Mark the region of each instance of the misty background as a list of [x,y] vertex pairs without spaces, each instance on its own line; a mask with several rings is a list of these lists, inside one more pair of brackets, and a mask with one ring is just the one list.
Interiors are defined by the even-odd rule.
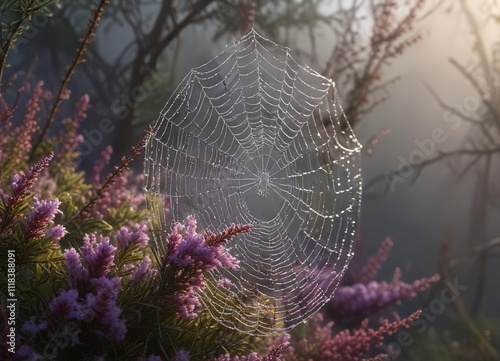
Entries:
[[[382,175],[381,181],[365,190],[362,205],[360,228],[364,257],[373,254],[385,237],[391,237],[396,244],[380,274],[385,278],[391,277],[394,267],[401,267],[404,281],[429,276],[438,271],[439,250],[445,238],[453,241],[452,256],[470,255],[470,259],[453,270],[461,283],[469,286],[463,296],[467,302],[473,302],[477,281],[477,265],[469,244],[480,245],[500,236],[499,207],[495,203],[485,206],[487,216],[476,214],[474,205],[478,200],[476,184],[482,173],[473,169],[460,177],[457,170],[464,162],[458,157],[452,157],[423,168],[418,177],[403,177],[401,182],[394,183],[394,190],[384,191],[388,172],[399,169],[402,158],[408,162],[411,153],[419,149],[416,143],[431,139],[435,128],[442,128],[446,140],[434,146],[436,150],[427,156],[431,158],[437,156],[439,151],[451,151],[466,146],[476,130],[466,121],[455,129],[446,119],[446,112],[433,95],[432,90],[448,105],[462,104],[478,90],[449,62],[452,57],[474,73],[477,61],[474,36],[458,1],[434,1],[428,0],[420,14],[425,14],[416,23],[413,31],[421,34],[421,39],[384,67],[383,77],[400,76],[399,80],[387,88],[387,100],[374,108],[355,125],[354,130],[360,141],[373,154],[362,156],[362,170],[365,184]],[[223,50],[225,45],[237,39],[240,34],[207,22],[202,22],[184,27],[177,39],[168,45],[164,56],[152,72],[159,79],[145,97],[138,102],[132,127],[105,136],[114,145],[124,144],[114,155],[118,159],[143,133],[147,123],[153,122],[177,85],[190,70]],[[82,8],[68,13],[64,8],[26,44],[20,45],[11,71],[15,72],[35,60],[34,79],[43,79],[54,88],[62,78],[64,68],[71,60],[79,37],[88,19],[88,13],[84,9],[86,2],[82,0]],[[307,55],[311,50],[310,37],[306,30],[292,27],[289,33],[281,28],[276,31],[257,26],[258,30],[275,41],[286,45],[307,64],[319,71],[325,68],[336,39],[327,25],[319,25],[314,32],[316,57]],[[102,89],[91,90],[91,109],[82,129],[93,130],[102,118],[109,118],[119,127],[129,91],[118,82],[113,85],[103,84]],[[93,54],[98,54],[112,64],[134,36],[133,29],[116,23],[112,16],[103,22],[97,33],[96,52],[89,55],[89,67],[101,63]],[[467,0],[467,4],[480,25],[480,30],[489,51],[500,41],[500,23],[495,18],[500,12],[495,1]],[[486,265],[487,276],[480,308],[486,314],[499,317],[500,288],[496,275],[500,270],[495,253],[490,253]],[[92,89],[93,69],[79,69],[71,86],[75,99]],[[104,140],[93,146],[82,167],[89,168],[108,142]],[[141,7],[145,19],[156,14],[157,6],[153,3]],[[478,224],[477,216],[486,219],[483,233],[475,235],[474,226]],[[498,157],[492,157],[492,172],[489,179],[498,179]],[[231,13],[225,13],[222,1],[217,15],[229,22]],[[371,23],[368,17],[360,31],[369,33]],[[370,145],[371,139],[382,131],[378,144]],[[337,87],[343,98],[349,96],[339,83]],[[328,13],[334,5],[325,4],[320,10]],[[497,191],[491,198],[498,198],[498,184],[494,184]],[[142,171],[142,164],[137,164],[137,171]],[[286,2],[275,2],[277,8]],[[132,51],[123,57],[134,57]]]

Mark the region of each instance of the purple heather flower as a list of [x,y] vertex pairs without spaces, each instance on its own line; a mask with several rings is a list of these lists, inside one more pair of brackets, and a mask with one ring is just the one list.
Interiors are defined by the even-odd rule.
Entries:
[[215,359],[215,361],[262,361],[266,359],[264,359],[256,353],[252,353],[246,356],[232,356],[228,353],[222,355]]
[[53,157],[53,153],[50,153],[49,155],[43,158],[29,168],[27,172],[23,175],[16,174],[12,177],[10,185],[10,194],[4,192],[0,192],[1,198],[4,205],[4,209],[2,221],[0,224],[0,231],[9,226],[12,221],[17,217],[13,212],[14,208],[27,196],[33,184],[44,168],[47,167],[50,161]]
[[86,296],[86,306],[93,312],[95,321],[98,321],[102,328],[98,333],[104,337],[111,341],[121,341],[125,338],[126,328],[124,320],[120,318],[122,311],[116,304],[116,302],[120,285],[120,279],[116,277],[109,279],[105,277],[100,277],[91,281],[95,289],[95,293],[88,293]]
[[116,237],[118,244],[118,248],[122,250],[126,250],[131,247],[135,245],[142,245],[144,246],[148,244],[149,238],[147,234],[148,229],[146,225],[136,225],[130,229],[126,227],[121,227],[119,231],[117,232]]
[[46,236],[52,239],[52,242],[56,243],[61,239],[68,233],[64,226],[60,225],[56,225],[56,226],[46,232]]
[[91,278],[98,278],[106,275],[114,264],[114,255],[117,249],[117,248],[110,244],[109,238],[105,237],[98,243],[94,234],[90,236],[86,234],[84,237],[84,243],[81,249],[83,257],[86,263]]
[[264,359],[258,355],[258,354],[254,352],[245,357],[246,356],[241,357],[240,360],[241,361],[260,361]]
[[25,236],[28,240],[34,237],[40,237],[44,235],[44,231],[47,226],[52,222],[54,218],[57,213],[62,213],[59,209],[60,202],[58,199],[50,200],[39,200],[35,198],[35,203],[32,209],[26,216],[24,227]]
[[136,266],[135,264],[131,263],[126,263],[128,264],[124,264],[121,268],[121,271],[124,272],[131,270],[133,270]]
[[146,358],[142,357],[140,357],[136,360],[139,361],[163,361],[161,357],[156,355],[150,355],[150,356]]
[[[113,178],[113,182],[101,193],[101,197],[97,200],[93,208],[94,215],[101,218],[108,214],[109,210],[121,207],[125,204],[133,208],[137,207],[145,201],[142,192],[138,192],[139,187],[143,182],[143,174],[134,178],[136,179],[130,177],[130,170],[125,170]],[[97,188],[95,184],[93,188]]]
[[175,296],[173,302],[176,307],[179,314],[183,319],[188,320],[196,318],[198,316],[197,311],[201,304],[197,296],[194,291],[195,290],[191,290],[186,293],[182,293]]
[[57,154],[62,157],[68,154],[77,149],[80,144],[84,142],[84,138],[83,135],[77,133],[81,123],[86,117],[86,112],[88,108],[90,100],[89,96],[85,93],[80,99],[76,105],[74,115],[70,118],[63,120],[64,130],[61,136],[62,140],[61,149]]
[[41,321],[40,322],[36,316],[32,316],[29,320],[24,323],[21,329],[24,332],[30,333],[32,337],[33,336],[36,336],[39,332],[45,330],[48,326],[48,322],[45,320]]
[[21,198],[25,196],[33,184],[40,174],[43,169],[47,167],[50,161],[53,157],[53,152],[44,157],[28,169],[25,175],[14,175],[11,182],[10,186],[13,198]]
[[49,315],[51,318],[73,320],[71,319],[80,320],[85,320],[88,316],[86,310],[78,301],[78,290],[73,289],[63,291],[57,296],[49,303]]
[[191,359],[189,352],[185,351],[184,349],[180,349],[175,356],[173,360],[174,361],[190,361]]
[[16,360],[33,361],[38,361],[45,360],[45,358],[41,355],[35,352],[30,346],[26,345],[22,345],[16,349],[15,358]]
[[203,235],[192,234],[186,233],[186,234],[178,245],[174,253],[171,255],[169,260],[180,267],[192,267],[199,266],[207,270],[219,266],[221,263],[212,257],[212,253],[209,246],[205,244]]
[[82,265],[81,261],[80,256],[74,248],[70,248],[64,252],[64,257],[66,262],[66,266],[68,274],[68,283],[69,287],[76,288],[79,283],[87,279],[89,275],[87,270]]
[[32,148],[32,136],[38,129],[38,123],[36,117],[41,109],[40,103],[47,93],[43,91],[44,82],[40,81],[34,88],[30,99],[26,103],[26,111],[20,124],[14,130],[13,134],[16,144],[15,148],[10,152],[13,159],[19,163],[24,159],[26,159]]
[[54,198],[54,193],[58,184],[56,182],[46,167],[41,173],[36,182],[32,187],[32,191],[38,198],[43,199],[50,199]]
[[193,215],[190,215],[186,217],[188,218],[187,219],[186,234],[189,236],[195,236],[196,234],[197,221]]
[[203,234],[196,234],[196,219],[192,216],[188,216],[186,231],[183,237],[179,241],[179,236],[178,231],[180,228],[178,224],[174,225],[173,231],[168,240],[174,245],[169,244],[169,250],[172,250],[169,254],[168,260],[173,263],[182,268],[188,267],[193,268],[195,267],[200,269],[204,272],[209,271],[215,268],[223,267],[230,268],[237,268],[238,264],[238,260],[226,252],[223,245],[216,245],[212,246],[208,245]]
[[155,271],[151,266],[152,262],[150,258],[146,255],[137,266],[133,272],[131,276],[132,280],[137,283],[143,282],[143,281],[149,277],[154,276],[155,272]]
[[226,278],[223,278],[221,279],[217,282],[219,286],[225,288],[229,288],[232,283],[231,280],[230,280]]
[[98,188],[102,178],[102,173],[106,166],[109,164],[113,150],[111,146],[107,146],[101,153],[101,157],[95,161],[93,166],[91,178],[91,182],[94,188]]
[[360,315],[379,310],[393,304],[399,304],[402,300],[411,298],[416,296],[418,292],[423,291],[439,280],[438,274],[429,278],[425,278],[416,281],[410,284],[405,283],[399,279],[399,273],[396,269],[395,276],[391,282],[380,282],[372,281],[367,284],[358,283],[353,285],[339,287],[331,303],[334,311],[343,317],[355,315]]
[[[238,260],[229,254],[224,247],[225,240],[233,236],[232,232],[239,229],[231,229],[220,234],[200,234],[196,233],[196,229],[197,225],[194,216],[188,216],[185,232],[182,236],[180,233],[184,228],[180,223],[175,223],[172,228],[172,232],[168,237],[167,251],[166,258],[167,263],[166,267],[175,267],[180,268],[176,272],[174,277],[179,279],[182,285],[183,291],[178,293],[173,300],[175,306],[181,317],[185,319],[191,319],[197,317],[197,310],[201,305],[196,293],[205,287],[204,273],[217,268],[238,268]],[[224,280],[221,285],[229,286],[229,280]]]
[[167,256],[169,256],[173,254],[182,238],[181,234],[180,233],[184,228],[184,226],[180,223],[176,222],[172,227],[172,231],[168,238],[167,251]]

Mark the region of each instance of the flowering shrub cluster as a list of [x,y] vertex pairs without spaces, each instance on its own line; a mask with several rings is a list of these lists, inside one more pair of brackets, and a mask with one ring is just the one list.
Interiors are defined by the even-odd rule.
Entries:
[[417,280],[412,283],[406,283],[401,280],[401,272],[399,268],[395,269],[392,280],[389,282],[384,281],[378,282],[374,280],[382,264],[387,258],[389,252],[393,245],[391,238],[385,238],[376,254],[369,259],[367,263],[360,271],[356,272],[354,266],[352,271],[344,278],[329,306],[329,311],[333,318],[343,322],[367,317],[390,306],[396,305],[400,304],[402,300],[413,298],[419,293],[424,291],[440,280],[438,274],[431,277]]
[[[78,101],[72,116],[61,121],[65,132],[55,131],[37,144],[38,114],[51,97],[40,81],[31,92],[24,109],[20,106],[9,107],[4,104],[0,153],[1,198],[0,207],[0,257],[5,258],[8,250],[14,250],[16,257],[16,289],[18,305],[15,354],[10,354],[2,343],[2,357],[22,360],[35,359],[71,359],[76,351],[84,359],[193,360],[197,359],[238,360],[363,360],[366,353],[381,345],[384,336],[408,325],[419,313],[402,320],[384,320],[373,329],[368,326],[368,320],[361,320],[346,330],[339,327],[346,318],[363,318],[424,290],[438,279],[434,277],[404,284],[397,269],[392,282],[377,282],[373,280],[392,243],[385,240],[380,250],[356,276],[354,271],[338,289],[325,314],[319,314],[303,329],[268,340],[257,340],[217,324],[202,307],[199,296],[205,287],[205,275],[216,268],[238,268],[238,260],[228,253],[225,246],[234,236],[251,230],[250,225],[235,225],[219,233],[198,233],[195,216],[188,217],[185,224],[175,223],[161,248],[150,247],[149,240],[155,229],[148,229],[143,197],[138,191],[141,177],[133,176],[127,167],[144,145],[144,140],[106,177],[102,175],[110,159],[112,148],[106,147],[96,161],[89,176],[78,170],[80,136],[78,130],[90,102],[86,95]],[[1,281],[2,295],[6,294],[7,282]],[[228,280],[220,280],[219,287],[225,287]],[[324,320],[329,314],[336,322]],[[2,302],[2,315],[8,314]]]

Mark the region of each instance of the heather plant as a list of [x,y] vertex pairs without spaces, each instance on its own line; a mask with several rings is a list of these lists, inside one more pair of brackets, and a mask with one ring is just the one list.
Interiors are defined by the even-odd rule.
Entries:
[[440,274],[416,280],[411,283],[407,283],[402,280],[401,269],[395,268],[391,281],[376,281],[378,271],[386,260],[393,245],[392,239],[386,238],[381,244],[376,253],[368,259],[362,268],[358,258],[354,259],[352,264],[337,290],[335,296],[326,307],[327,311],[331,318],[341,324],[350,326],[358,324],[367,317],[372,316],[392,306],[399,305],[403,300],[410,299],[425,291],[440,280]]
[[[32,89],[26,86],[24,92],[30,93],[25,108],[17,107],[2,125],[5,130],[1,149],[2,175],[0,214],[0,255],[5,258],[9,249],[16,253],[16,293],[18,298],[17,329],[17,358],[40,356],[50,359],[69,359],[76,351],[84,358],[131,359],[155,355],[160,359],[181,359],[260,360],[297,359],[310,352],[328,360],[331,354],[340,359],[349,353],[353,360],[361,359],[372,347],[380,344],[383,336],[410,322],[416,315],[401,321],[385,321],[374,329],[369,328],[367,321],[345,330],[323,321],[321,314],[306,326],[311,329],[301,339],[299,330],[292,338],[296,345],[289,346],[289,336],[280,336],[274,340],[257,340],[219,325],[204,309],[199,296],[206,287],[205,274],[217,268],[238,267],[238,261],[228,253],[225,244],[242,232],[251,232],[250,225],[234,225],[219,233],[197,232],[196,217],[189,217],[185,224],[175,223],[167,238],[147,226],[143,198],[139,190],[141,177],[133,176],[127,167],[144,146],[144,140],[107,176],[103,176],[112,150],[107,146],[95,162],[90,175],[78,170],[80,136],[78,130],[89,104],[87,95],[80,98],[70,116],[60,122],[62,130],[55,129],[39,146],[39,150],[54,149],[30,166],[32,150],[44,103],[51,100],[51,94],[45,91],[41,82]],[[373,285],[373,277],[390,245],[386,240],[380,252],[362,269],[359,284]],[[357,285],[343,285],[331,304],[345,315],[347,304],[357,304],[351,299],[362,295],[347,295],[349,289],[356,289]],[[378,309],[394,303],[394,299],[380,304],[380,295],[400,288],[399,280],[380,287]],[[430,281],[423,281],[422,285],[410,286],[407,296],[423,290]],[[164,242],[160,248],[150,247],[149,240],[153,235]],[[7,285],[4,279],[1,285],[3,299],[7,299]],[[376,310],[361,303],[359,307],[372,312]],[[218,287],[228,286],[221,282]]]

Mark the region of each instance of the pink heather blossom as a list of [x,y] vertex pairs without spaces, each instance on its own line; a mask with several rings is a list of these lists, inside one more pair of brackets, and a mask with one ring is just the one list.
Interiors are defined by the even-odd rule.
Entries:
[[[201,304],[196,293],[205,287],[204,273],[219,268],[238,268],[238,260],[228,253],[224,246],[226,242],[236,235],[248,231],[251,226],[233,226],[220,233],[215,234],[209,233],[200,234],[196,233],[197,222],[194,216],[188,216],[184,234],[180,234],[185,228],[180,222],[173,225],[171,234],[167,238],[167,252],[165,256],[166,268],[173,270],[172,282],[182,284],[182,289],[173,298],[173,303],[181,317],[185,319],[192,319],[197,316],[197,312]],[[228,285],[227,280],[222,283]]]
[[64,226],[60,225],[56,225],[56,226],[47,231],[46,232],[46,236],[52,239],[52,242],[57,243],[61,239],[68,233]]
[[111,341],[121,341],[125,338],[126,328],[124,320],[120,318],[122,310],[116,305],[120,284],[120,279],[116,277],[109,279],[105,277],[100,277],[91,281],[95,292],[86,294],[86,305],[93,314],[94,316],[94,320],[100,324],[101,328],[97,333]]
[[387,307],[391,305],[398,304],[403,300],[415,297],[418,293],[424,291],[439,280],[439,276],[437,275],[431,277],[418,280],[410,284],[405,283],[400,280],[400,274],[399,269],[396,269],[392,282],[380,282],[372,281],[367,284],[358,283],[353,285],[340,286],[337,290],[333,298],[330,303],[332,311],[340,317],[364,316]]
[[186,320],[190,320],[196,318],[198,315],[199,308],[202,306],[193,288],[188,292],[179,294],[174,297],[173,302],[179,314],[182,318]]
[[108,146],[103,149],[99,158],[95,161],[92,169],[91,182],[94,188],[98,188],[100,184],[103,177],[102,174],[104,170],[111,160],[111,156],[113,152],[112,146]]
[[36,361],[40,361],[45,360],[45,357],[44,357],[40,354],[34,351],[30,346],[26,345],[21,345],[20,347],[16,348],[16,358],[17,360]]
[[41,109],[40,102],[44,95],[43,87],[45,82],[41,81],[34,88],[31,98],[27,101],[25,114],[19,126],[14,129],[15,148],[11,150],[9,155],[20,164],[21,160],[26,159],[32,148],[32,136],[38,129],[38,122],[36,118]]
[[86,117],[86,113],[89,106],[90,99],[88,95],[84,94],[80,99],[76,105],[75,111],[72,117],[63,120],[62,122],[65,128],[62,138],[63,139],[60,152],[57,152],[62,155],[68,154],[77,149],[79,145],[84,142],[84,138],[81,134],[77,134],[79,128],[81,123]]
[[32,190],[35,195],[36,196],[41,199],[50,199],[54,198],[54,191],[56,190],[57,184],[55,180],[47,169],[44,169],[38,178],[37,182],[33,185]]
[[168,247],[173,249],[169,255],[168,260],[180,267],[195,267],[200,269],[205,272],[219,267],[234,268],[238,268],[238,261],[225,250],[223,245],[217,245],[211,246],[207,244],[204,235],[196,233],[196,221],[193,216],[189,216],[187,220],[188,222],[184,236],[180,240],[178,232],[179,226],[174,226],[174,229],[168,241],[175,243],[175,247]]
[[191,359],[189,352],[188,352],[183,349],[182,349],[178,351],[173,360],[174,361],[190,361]]
[[57,296],[49,303],[49,310],[48,314],[50,319],[83,320],[87,318],[88,316],[86,311],[78,301],[78,290],[73,289],[63,291]]
[[110,244],[109,238],[105,237],[99,243],[96,239],[96,237],[93,233],[90,237],[87,233],[84,237],[84,243],[81,249],[83,258],[85,261],[91,278],[98,278],[106,275],[114,264],[114,255],[116,252],[117,248]]
[[183,231],[184,227],[181,223],[177,222],[173,224],[171,233],[168,237],[167,251],[167,255],[170,255],[174,253],[176,249],[182,238],[181,234],[179,233]]
[[205,241],[203,235],[191,235],[187,233],[177,247],[174,253],[169,258],[170,261],[180,267],[193,267],[199,266],[200,268],[209,269],[217,267],[221,265],[219,261],[215,258],[214,258],[209,246],[205,244]]
[[363,268],[360,275],[359,280],[360,283],[366,283],[374,279],[378,271],[381,267],[382,263],[386,261],[388,257],[388,255],[394,244],[391,238],[386,238],[381,244],[377,252],[374,256],[370,257],[367,263]]
[[21,329],[21,331],[26,332],[31,334],[31,336],[36,336],[39,332],[44,330],[48,328],[48,323],[46,320],[40,321],[36,316],[32,316],[29,320],[24,323]]
[[118,244],[118,248],[124,251],[135,245],[140,245],[144,246],[148,244],[149,238],[147,234],[148,229],[147,225],[143,224],[141,225],[136,225],[130,229],[126,227],[121,227],[119,231],[117,232],[116,237]]
[[221,287],[225,288],[229,288],[230,287],[232,283],[231,280],[230,280],[226,278],[221,278],[223,279],[218,280],[217,284]]
[[80,256],[74,248],[71,248],[64,251],[64,257],[66,262],[66,266],[68,274],[68,283],[69,287],[73,288],[77,287],[79,283],[88,279],[89,275],[88,270],[84,268],[81,262]]
[[155,269],[151,267],[152,263],[151,259],[147,256],[145,256],[138,265],[137,265],[132,273],[131,278],[134,282],[139,283],[143,282],[145,280],[150,277],[155,277],[153,276],[157,273]]
[[[110,209],[114,209],[118,208],[124,204],[131,207],[136,208],[140,206],[144,201],[144,193],[139,191],[144,179],[143,174],[139,175],[134,178],[130,177],[130,170],[125,170],[114,177],[114,182],[107,187],[101,194],[101,197],[96,202],[92,210],[94,216],[101,218],[105,217],[108,213]],[[103,181],[100,177],[93,176],[94,189],[96,190]]]
[[154,355],[150,355],[150,356],[146,358],[142,357],[137,358],[137,361],[163,361],[163,360],[160,356]]
[[29,239],[43,236],[45,232],[45,228],[52,222],[54,218],[57,213],[62,213],[58,208],[61,203],[58,199],[50,200],[39,200],[35,198],[35,203],[31,211],[28,212],[25,219],[24,227],[24,231],[26,239]]
[[10,194],[2,191],[0,191],[0,195],[4,205],[5,209],[0,227],[0,231],[9,226],[15,217],[13,210],[22,200],[26,198],[33,184],[39,176],[43,169],[47,167],[50,161],[53,157],[53,153],[51,153],[47,156],[46,156],[29,168],[27,172],[23,175],[16,174],[12,177],[10,185]]
[[186,235],[191,236],[195,236],[196,234],[197,221],[193,215],[188,215],[187,218]]

